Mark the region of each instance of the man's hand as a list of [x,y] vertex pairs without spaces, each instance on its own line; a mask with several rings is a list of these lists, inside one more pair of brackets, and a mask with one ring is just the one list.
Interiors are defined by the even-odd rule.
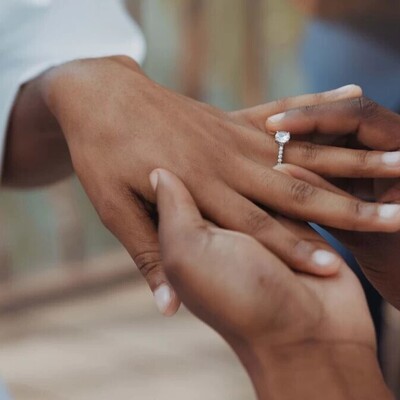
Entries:
[[[343,263],[336,277],[317,278],[294,272],[258,242],[250,236],[210,226],[203,218],[193,199],[181,181],[174,175],[164,170],[155,170],[150,178],[157,195],[157,203],[160,217],[159,234],[162,258],[167,276],[185,305],[196,315],[220,333],[234,349],[251,376],[260,399],[274,398],[285,399],[345,399],[349,398],[376,399],[386,399],[390,397],[385,387],[376,361],[374,332],[361,287],[352,272]],[[302,226],[298,223],[282,218],[282,223],[295,232]],[[319,242],[322,248],[330,248],[315,232],[309,232],[309,239]]]
[[[400,116],[378,105],[369,99],[361,98],[335,102],[288,110],[283,114],[270,118],[267,122],[268,130],[283,129],[288,130],[303,139],[308,137],[318,142],[329,140],[334,144],[338,144],[365,149],[365,165],[369,165],[370,149],[392,151],[382,156],[382,160],[391,167],[394,173],[400,175]],[[384,297],[396,307],[400,309],[400,232],[388,233],[362,233],[328,229],[340,240],[352,250],[368,278]],[[389,214],[398,207],[395,203],[400,203],[400,178],[394,179],[380,179],[360,180],[356,179],[334,180],[346,193],[311,172],[293,165],[287,165],[280,168],[281,172],[285,172],[293,177],[340,195],[346,195],[350,198],[354,199],[353,195],[375,201],[391,203],[386,205]],[[333,164],[333,160],[325,160],[327,170]],[[288,151],[288,162],[294,162]],[[318,155],[317,146],[308,144],[313,147]],[[308,169],[314,169],[311,164]],[[342,176],[347,175],[344,170]]]
[[[11,118],[4,179],[5,184],[25,183],[32,175],[38,183],[37,170],[49,169],[49,143],[59,144],[60,152],[70,161],[64,142],[58,143],[65,136],[76,173],[104,223],[127,248],[155,294],[158,306],[166,314],[173,315],[179,304],[162,270],[155,224],[154,195],[146,178],[153,168],[163,167],[175,172],[190,188],[203,214],[218,226],[251,234],[287,264],[300,271],[321,275],[335,274],[341,259],[334,253],[323,251],[318,244],[307,239],[309,227],[304,226],[294,234],[268,212],[265,208],[297,218],[344,229],[356,229],[364,231],[395,231],[400,225],[400,212],[392,218],[382,215],[380,206],[345,198],[276,172],[271,168],[276,162],[277,146],[273,138],[265,135],[265,116],[293,107],[361,95],[360,89],[354,86],[323,94],[302,96],[240,112],[228,113],[169,91],[147,78],[134,61],[124,56],[72,62],[50,70],[23,88]],[[325,157],[337,160],[338,169],[345,165],[352,170],[377,176],[393,176],[393,171],[383,163],[375,162],[383,156],[378,152],[371,155],[372,168],[367,169],[360,161],[359,151],[325,147]],[[296,157],[307,164],[307,152],[299,146]],[[28,109],[31,103],[47,106],[44,111]],[[45,140],[40,140],[44,124],[49,133]],[[44,98],[34,102],[38,91]],[[35,118],[38,114],[42,116],[39,125]],[[30,132],[29,127],[37,127],[37,132]]]

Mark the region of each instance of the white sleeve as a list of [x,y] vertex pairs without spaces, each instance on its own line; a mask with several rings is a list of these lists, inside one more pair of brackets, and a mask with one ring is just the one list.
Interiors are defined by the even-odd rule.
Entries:
[[16,96],[21,85],[49,68],[75,59],[107,56],[112,55],[127,55],[142,63],[145,53],[145,41],[139,28],[126,12],[122,0],[0,0],[0,173],[3,161],[5,138],[9,116]]

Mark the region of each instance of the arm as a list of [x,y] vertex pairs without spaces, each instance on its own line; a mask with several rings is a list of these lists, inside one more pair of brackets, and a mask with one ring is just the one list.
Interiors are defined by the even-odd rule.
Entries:
[[[264,134],[265,117],[287,106],[308,104],[325,99],[330,100],[352,96],[360,90],[355,86],[318,95],[306,95],[269,104],[242,112],[228,113],[180,95],[160,86],[143,74],[135,62],[127,57],[105,57],[74,61],[49,70],[38,79],[39,104],[45,105],[42,115],[53,114],[64,135],[75,171],[106,227],[110,229],[130,253],[148,282],[163,313],[170,315],[176,311],[179,303],[166,278],[161,263],[157,234],[153,219],[154,211],[154,196],[148,183],[147,176],[150,170],[160,166],[171,168],[192,188],[203,213],[217,225],[251,234],[295,269],[319,275],[329,275],[337,272],[338,256],[332,253],[321,256],[319,245],[307,239],[308,226],[294,233],[254,203],[260,203],[280,213],[341,228],[355,227],[359,230],[391,231],[400,225],[400,214],[394,219],[381,218],[378,205],[350,200],[282,175],[271,168],[276,162],[277,147],[273,139]],[[393,172],[380,161],[380,155],[375,153],[371,160],[372,168],[367,171],[357,155],[358,151],[336,150],[326,146],[317,170],[325,167],[324,157],[335,159],[337,168],[346,168],[362,173],[387,175]],[[306,146],[298,145],[295,151],[299,164],[307,165],[310,161]],[[20,148],[31,149],[19,133]],[[55,120],[50,116],[47,126],[51,126]],[[362,211],[366,208],[372,212],[367,215]],[[169,295],[158,296],[159,290]],[[59,138],[59,132],[54,129],[53,134]],[[25,107],[29,115],[37,116]],[[331,212],[325,212],[328,203]],[[19,118],[25,117],[21,111]]]

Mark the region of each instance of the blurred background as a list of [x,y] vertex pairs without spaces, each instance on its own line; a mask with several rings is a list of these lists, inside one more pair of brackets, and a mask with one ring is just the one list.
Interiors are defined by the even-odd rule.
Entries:
[[[103,227],[76,179],[72,178],[59,184],[39,191],[21,192],[1,191],[0,199],[0,374],[16,400],[75,399],[204,399],[255,399],[249,381],[228,348],[217,335],[183,310],[175,319],[167,320],[158,315],[149,292],[125,251]],[[398,29],[399,5],[392,1],[339,1],[335,2],[266,0],[127,0],[127,8],[141,26],[147,39],[148,51],[144,68],[153,79],[177,91],[229,110],[250,106],[278,98],[314,90],[318,85],[318,74],[303,61],[312,48],[311,57],[323,57],[308,39],[310,15],[318,15],[322,20],[339,24],[352,20],[362,35],[372,26],[379,34],[379,48],[398,51],[389,39],[394,25]],[[387,379],[393,389],[398,390],[400,378],[400,326],[398,313],[384,305],[382,360]],[[378,29],[379,21],[384,21],[386,30]],[[342,84],[358,83],[350,78]],[[337,82],[327,80],[327,87]]]

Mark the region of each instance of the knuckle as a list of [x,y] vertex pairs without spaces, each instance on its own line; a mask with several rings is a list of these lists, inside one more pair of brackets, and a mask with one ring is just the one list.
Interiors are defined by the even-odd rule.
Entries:
[[318,146],[312,143],[302,143],[304,144],[300,144],[301,155],[302,159],[307,163],[310,163],[315,162],[318,156]]
[[290,185],[290,195],[293,200],[297,203],[302,204],[306,203],[315,193],[316,191],[314,187],[307,183],[302,181],[297,181]]
[[366,211],[366,207],[364,203],[362,201],[352,200],[349,204],[348,208],[349,212],[349,218],[346,218],[346,222],[349,224],[349,228],[352,230],[357,230],[361,227],[362,223],[360,220],[361,218],[365,217]]
[[359,111],[361,115],[364,119],[369,119],[375,117],[379,108],[378,104],[372,100],[368,98],[363,96],[355,100],[358,102]]
[[357,201],[351,201],[350,207],[351,211],[358,217],[362,216],[364,212],[364,204],[360,201],[355,200]]
[[159,251],[155,250],[146,250],[148,251],[143,251],[136,254],[133,259],[137,267],[144,277],[146,277],[155,272],[161,268],[161,262],[160,255]]
[[274,220],[266,213],[259,210],[254,210],[249,212],[247,216],[245,221],[248,232],[252,234],[256,234],[261,231],[264,231],[272,229],[274,225]]
[[306,116],[310,116],[310,115],[314,114],[314,113],[317,108],[317,106],[313,105],[306,105],[301,108],[301,112]]
[[358,150],[356,154],[356,165],[357,171],[353,171],[356,172],[363,172],[367,170],[368,170],[370,157],[370,152],[367,150]]

